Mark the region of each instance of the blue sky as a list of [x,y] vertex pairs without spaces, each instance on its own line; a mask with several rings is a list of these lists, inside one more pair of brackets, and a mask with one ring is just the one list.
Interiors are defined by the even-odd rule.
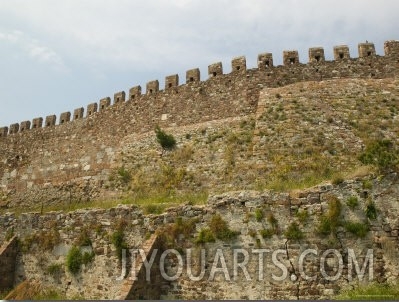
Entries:
[[141,85],[144,93],[146,82],[158,79],[162,89],[165,76],[178,73],[180,77],[180,84],[184,82],[186,70],[199,67],[203,81],[207,78],[207,65],[222,60],[225,74],[231,71],[230,62],[233,57],[246,55],[248,68],[256,67],[257,54],[264,52],[273,52],[275,64],[281,64],[283,50],[298,49],[300,56],[300,61],[306,63],[308,47],[324,46],[327,59],[331,59],[333,45],[348,44],[352,57],[357,57],[357,44],[367,40],[375,43],[378,54],[383,55],[384,40],[399,39],[399,0],[371,0],[317,0],[147,0],[62,0],[0,0],[0,127],[46,115],[69,111],[108,96],[112,98],[114,93],[123,90],[127,92],[131,86]]

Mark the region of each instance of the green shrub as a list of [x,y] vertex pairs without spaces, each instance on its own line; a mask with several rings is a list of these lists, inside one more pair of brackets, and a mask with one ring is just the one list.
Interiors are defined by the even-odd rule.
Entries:
[[309,218],[309,211],[308,213],[307,209],[302,209],[304,210],[298,210],[296,214],[296,216],[301,223],[302,224],[306,224]]
[[35,294],[31,299],[32,301],[37,300],[45,300],[49,301],[62,300],[67,300],[67,298],[65,294],[64,294],[57,290],[59,289],[51,288],[42,288],[39,293]]
[[272,213],[269,213],[268,217],[267,215],[267,219],[268,223],[272,226],[272,228],[274,231],[276,233],[278,229],[278,221]]
[[260,232],[261,236],[265,239],[271,238],[275,233],[274,230],[270,229],[265,229],[267,228],[263,229]]
[[127,184],[132,180],[132,176],[131,176],[130,172],[123,167],[120,167],[117,172],[121,181],[123,184]]
[[166,133],[158,126],[157,125],[155,129],[156,137],[158,142],[164,150],[170,150],[176,147],[176,142],[175,138],[171,135]]
[[328,235],[332,233],[333,229],[331,221],[326,215],[323,215],[320,220],[320,223],[317,228],[317,232],[321,235]]
[[111,241],[112,243],[116,249],[116,253],[119,260],[123,259],[122,258],[122,252],[124,249],[127,250],[127,244],[124,239],[124,233],[122,228],[118,228],[111,236]]
[[373,186],[372,182],[369,180],[364,180],[362,183],[363,189],[371,190]]
[[215,240],[215,238],[212,232],[209,228],[203,228],[205,229],[201,229],[194,243],[201,244],[209,242],[214,242]]
[[69,251],[67,255],[66,264],[67,268],[72,274],[76,274],[79,272],[82,262],[82,256],[81,252],[79,248],[75,246],[73,246]]
[[183,219],[182,217],[178,217],[174,223],[168,224],[157,230],[158,234],[162,236],[165,244],[167,246],[170,248],[184,248],[180,245],[185,243],[179,239],[183,238],[190,238],[195,230],[196,226],[197,219],[194,218],[190,219]]
[[367,223],[353,222],[346,222],[344,225],[345,229],[349,232],[355,235],[360,238],[364,238],[367,234],[369,230]]
[[254,238],[255,236],[256,238],[257,232],[257,231],[253,229],[249,229],[248,231],[248,235],[249,235]]
[[82,256],[82,263],[86,265],[89,263],[90,263],[94,260],[95,256],[95,254],[92,250],[91,252],[84,252]]
[[334,185],[338,185],[344,182],[344,178],[340,175],[338,175],[334,177],[332,181],[333,186]]
[[260,209],[256,209],[255,212],[255,217],[256,221],[260,222],[263,218],[264,216],[263,211]]
[[34,242],[37,243],[38,247],[43,250],[52,250],[56,245],[60,243],[61,239],[59,232],[55,226],[51,226],[51,228],[47,230],[42,230],[39,232],[34,234]]
[[340,294],[337,298],[341,300],[374,300],[372,301],[379,300],[395,300],[395,301],[399,300],[399,287],[396,285],[391,285],[384,283],[386,284],[375,284],[361,285],[356,288],[345,291]]
[[76,243],[77,245],[82,247],[83,246],[91,246],[92,244],[92,242],[90,238],[89,231],[87,228],[84,228],[79,235],[76,241]]
[[356,196],[352,196],[348,198],[346,203],[348,207],[352,210],[354,210],[358,205],[359,204],[358,199]]
[[329,199],[328,204],[329,207],[327,215],[332,220],[338,221],[340,216],[342,207],[341,204],[340,200],[336,197],[335,196],[331,196]]
[[340,217],[341,211],[342,206],[339,199],[337,197],[333,196],[329,196],[328,205],[328,209],[327,213],[323,214],[320,219],[320,223],[317,227],[317,232],[321,235],[328,235],[336,232],[337,227],[341,225],[341,221]]
[[378,140],[370,142],[366,147],[365,151],[359,155],[359,160],[364,164],[369,165],[373,165],[377,166],[381,170],[386,170],[391,168],[398,164],[399,158],[398,151],[395,146],[390,140],[385,139],[383,140]]
[[165,210],[165,206],[160,204],[148,204],[144,206],[144,213],[147,214],[161,214]]
[[236,237],[239,233],[234,231],[230,230],[226,221],[218,214],[214,215],[213,215],[211,219],[208,223],[208,225],[210,229],[217,239],[224,240],[230,240]]
[[53,263],[49,265],[46,270],[51,276],[56,276],[62,273],[63,269],[63,265],[59,263]]
[[377,208],[375,206],[374,202],[370,201],[369,201],[366,207],[365,211],[366,217],[372,220],[375,220],[377,217]]
[[287,239],[294,240],[299,240],[303,238],[304,238],[304,234],[297,223],[296,222],[292,222],[288,227],[285,232],[284,235],[285,235]]

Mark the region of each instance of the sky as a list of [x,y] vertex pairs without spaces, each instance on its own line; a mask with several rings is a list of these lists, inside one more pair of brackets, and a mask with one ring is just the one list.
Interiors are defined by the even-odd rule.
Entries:
[[301,63],[308,62],[307,52],[310,47],[324,47],[327,61],[333,58],[332,50],[335,45],[348,44],[352,58],[358,56],[357,43],[367,41],[375,43],[377,54],[383,55],[383,43],[387,40],[399,40],[399,1],[395,0],[241,0],[65,0],[0,0],[0,127],[35,118],[64,112],[73,110],[99,100],[122,90],[128,94],[129,88],[139,85],[145,90],[146,82],[158,79],[163,90],[165,76],[179,74],[180,84],[185,83],[185,71],[194,68],[200,68],[202,80],[207,80],[207,66],[218,61],[223,63],[224,74],[231,72],[231,59],[238,56],[246,56],[248,68],[255,68],[258,53],[272,52],[275,65],[282,64],[282,50],[298,50]]

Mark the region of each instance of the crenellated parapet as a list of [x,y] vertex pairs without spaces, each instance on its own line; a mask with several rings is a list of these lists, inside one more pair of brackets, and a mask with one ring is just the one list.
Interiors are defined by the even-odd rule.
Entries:
[[359,57],[361,58],[368,57],[374,57],[376,54],[375,47],[373,43],[369,43],[367,42],[365,43],[359,43],[358,46]]
[[114,104],[122,103],[125,102],[125,92],[123,91],[121,91],[114,94]]
[[84,109],[85,108],[81,107],[74,110],[73,120],[74,119],[75,120],[82,119],[84,116]]
[[399,41],[391,40],[384,42],[384,50],[385,56],[391,56],[398,57],[399,55]]
[[199,82],[200,80],[200,72],[199,68],[195,68],[195,69],[188,70],[186,73],[186,83],[189,84],[187,83]]
[[50,115],[46,117],[45,122],[45,127],[48,127],[55,126],[56,122],[56,115]]
[[86,115],[87,117],[92,115],[97,112],[98,107],[97,103],[92,103],[88,105],[87,108],[87,115]]
[[[351,66],[358,64],[355,70],[360,70],[362,74],[353,75],[353,77],[385,77],[384,70],[396,70],[399,57],[399,40],[389,40],[384,43],[384,56],[377,55],[374,44],[367,41],[358,45],[358,58],[351,58],[349,48],[346,44],[333,47],[333,61],[328,61],[325,57],[324,47],[313,47],[308,49],[308,64],[300,63],[298,50],[283,50],[283,65],[275,66],[272,53],[265,52],[258,55],[256,68],[248,69],[245,56],[234,57],[231,61],[231,70],[230,74],[224,74],[222,62],[217,62],[208,66],[208,79],[202,80],[199,68],[187,70],[185,84],[179,84],[179,74],[173,74],[165,77],[164,89],[160,91],[160,84],[158,80],[147,82],[145,94],[140,86],[134,86],[128,90],[128,97],[123,90],[115,93],[112,102],[109,96],[87,105],[86,112],[83,107],[75,109],[72,114],[68,112],[60,113],[58,124],[60,125],[94,115],[97,112],[101,113],[107,109],[119,104],[129,106],[139,106],[141,100],[155,100],[156,96],[164,93],[168,96],[176,95],[184,90],[189,100],[192,90],[184,88],[198,85],[207,87],[209,91],[227,76],[234,77],[238,80],[248,78],[255,74],[264,72],[266,74],[258,78],[262,85],[279,86],[299,80],[318,80],[336,77],[338,72],[340,77],[352,77],[351,72],[346,69],[340,73],[339,68],[343,69],[346,65]],[[37,128],[56,126],[57,119],[56,115],[50,115],[45,118],[43,125],[43,118],[39,117],[29,121],[25,121],[0,128],[0,138]],[[374,64],[366,64],[376,70],[370,70],[361,62],[373,60]]]
[[325,61],[324,49],[321,47],[316,47],[314,48],[310,48],[309,51],[309,63],[321,63]]
[[245,73],[247,68],[246,67],[246,60],[245,56],[239,56],[241,57],[237,57],[232,60],[232,72],[237,73]]
[[24,121],[22,122],[21,122],[19,131],[22,132],[28,130],[30,130],[31,124],[31,122],[29,121]]
[[111,98],[109,97],[104,97],[106,98],[102,98],[99,102],[99,110],[102,111],[104,110],[111,105]]
[[61,113],[59,123],[60,125],[68,122],[71,120],[71,113],[69,112],[63,112],[65,113]]
[[263,53],[258,55],[257,65],[259,70],[265,70],[273,67],[273,57],[272,53]]
[[13,134],[18,133],[19,129],[19,124],[17,123],[12,124],[10,125],[9,134]]
[[179,78],[178,74],[174,74],[176,75],[172,75],[165,77],[165,90],[166,90],[178,87],[179,85]]
[[210,78],[215,77],[219,75],[223,75],[223,69],[221,61],[216,63],[212,64],[208,66],[208,74]]
[[335,46],[333,50],[334,54],[334,60],[336,61],[340,61],[350,59],[350,55],[349,48],[347,45],[338,45],[340,46]]
[[136,87],[132,87],[129,91],[129,100],[134,100],[140,98],[142,94],[142,90],[141,86],[134,86]]
[[283,62],[284,66],[287,66],[299,64],[299,55],[297,50],[285,50],[287,51],[283,51]]
[[1,127],[0,130],[0,137],[6,137],[8,135],[8,131],[9,131],[8,127]]
[[32,129],[41,128],[42,128],[43,122],[43,118],[39,117],[40,118],[34,118],[32,121]]
[[159,81],[157,80],[153,80],[155,81],[151,81],[147,83],[146,88],[147,95],[149,95],[157,93],[159,90]]

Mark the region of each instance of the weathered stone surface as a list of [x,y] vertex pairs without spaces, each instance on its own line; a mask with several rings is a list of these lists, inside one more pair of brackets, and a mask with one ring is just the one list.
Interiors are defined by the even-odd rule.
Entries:
[[[135,205],[123,205],[106,210],[102,209],[78,210],[70,213],[50,212],[46,214],[26,213],[19,215],[8,213],[0,216],[0,241],[12,230],[18,237],[25,250],[20,257],[11,256],[17,260],[15,283],[33,278],[48,286],[65,290],[68,297],[76,296],[85,287],[84,298],[120,298],[126,296],[137,298],[149,297],[154,298],[165,297],[183,299],[237,299],[244,296],[254,299],[290,298],[298,295],[303,298],[331,298],[338,293],[340,288],[348,286],[347,276],[348,272],[347,249],[353,249],[361,266],[368,248],[373,250],[375,280],[381,282],[397,278],[391,273],[399,270],[398,251],[399,238],[392,235],[399,222],[399,208],[397,200],[399,193],[399,177],[392,174],[373,181],[373,201],[379,210],[378,219],[372,222],[378,233],[378,237],[371,231],[362,239],[339,227],[337,232],[340,243],[333,243],[329,237],[319,236],[316,231],[321,217],[317,207],[328,208],[328,200],[323,198],[316,204],[309,198],[301,198],[296,207],[297,211],[307,210],[309,214],[306,221],[301,220],[284,203],[278,206],[277,201],[292,199],[288,194],[269,191],[235,191],[209,197],[207,205],[201,206],[184,205],[168,209],[163,215],[146,215]],[[235,281],[227,281],[220,275],[211,282],[207,281],[207,277],[200,281],[192,281],[185,270],[178,279],[171,281],[159,279],[158,266],[153,267],[154,283],[144,283],[143,265],[137,264],[140,277],[136,282],[126,279],[124,283],[115,281],[121,270],[110,236],[123,221],[125,238],[129,248],[143,248],[149,253],[158,247],[160,251],[156,257],[160,257],[163,247],[146,243],[144,238],[169,223],[174,223],[179,216],[184,220],[195,219],[196,227],[192,236],[178,236],[178,241],[187,247],[193,247],[193,240],[217,212],[227,222],[230,229],[238,233],[238,237],[230,241],[217,240],[202,246],[208,255],[207,262],[211,267],[216,249],[221,248],[228,266],[234,262],[232,249],[245,249],[251,254],[254,249],[266,248],[270,250],[288,250],[289,259],[284,256],[281,260],[289,270],[289,278],[278,284],[271,279],[271,274],[281,274],[281,270],[272,264],[270,253],[265,256],[264,279],[261,283],[256,278],[259,274],[258,253],[249,258],[247,269],[252,278],[249,282],[241,272]],[[84,267],[78,276],[79,282],[65,270],[56,278],[48,278],[43,273],[43,267],[52,264],[64,265],[66,253],[83,231],[88,233],[95,256],[94,262]],[[335,196],[342,202],[342,221],[363,222],[366,218],[363,211],[353,212],[344,201],[363,185],[364,179],[352,180],[345,186],[330,186],[329,196]],[[320,269],[321,256],[327,249],[336,249],[344,258],[343,275],[334,282],[323,280]],[[298,260],[301,252],[307,249],[314,249],[318,253],[305,258],[304,267],[308,275],[317,276],[317,288],[314,283],[301,281],[299,292],[295,284],[300,276],[293,277],[294,272],[298,272]],[[291,222],[297,222],[305,237],[300,240],[287,240],[285,233]],[[324,266],[327,274],[336,274],[339,260],[330,252]],[[278,232],[270,238],[262,238],[262,230],[273,227],[269,219],[271,214],[277,222]],[[297,193],[298,197],[325,194],[321,185]],[[176,260],[169,259],[165,268],[169,276],[175,274],[178,264]],[[57,234],[54,248],[47,248],[43,245],[51,234]],[[364,208],[368,200],[359,200],[359,208]],[[359,282],[353,272],[353,284]],[[197,269],[200,262],[196,261],[193,268]],[[255,215],[259,210],[263,216]],[[31,242],[32,235],[37,239]],[[238,260],[244,260],[241,254]]]

